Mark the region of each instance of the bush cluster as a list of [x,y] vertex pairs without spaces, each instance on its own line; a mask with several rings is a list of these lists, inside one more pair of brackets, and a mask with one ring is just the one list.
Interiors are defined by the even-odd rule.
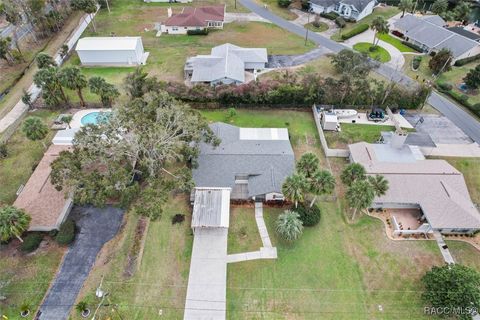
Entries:
[[417,51],[418,52],[423,52],[422,48],[418,46],[407,41],[401,41],[401,43]]
[[418,70],[419,67],[422,60],[422,57],[420,56],[415,56],[413,60],[412,61],[412,67],[414,70]]
[[1,143],[0,141],[0,159],[6,158],[8,156],[8,152],[7,145],[6,143]]
[[286,8],[290,6],[288,5],[290,5],[292,1],[290,0],[277,0],[278,5],[281,7]]
[[56,236],[55,239],[59,244],[63,245],[67,245],[73,242],[73,241],[75,237],[75,231],[76,227],[75,222],[71,219],[67,219],[60,227],[59,231]]
[[330,20],[334,20],[338,17],[340,16],[336,13],[334,12],[330,12],[328,13],[321,13],[320,16]]
[[346,26],[346,22],[345,19],[339,16],[335,20],[336,25],[340,28],[344,28]]
[[206,28],[202,28],[204,29],[194,30],[187,30],[187,35],[207,35],[209,34],[209,30]]
[[20,245],[20,250],[27,253],[32,252],[38,248],[40,244],[43,239],[43,235],[40,233],[34,232],[36,233],[29,233],[23,240],[25,241]]
[[369,29],[369,25],[364,23],[360,24],[359,24],[349,31],[342,34],[341,36],[342,40],[346,40],[363,32]]
[[480,59],[480,54],[478,54],[476,55],[455,61],[454,65],[457,66],[462,66],[471,62],[472,62],[476,61]]
[[299,204],[297,208],[293,210],[299,214],[299,219],[303,222],[303,226],[314,226],[314,225],[318,224],[321,218],[321,211],[319,207],[315,204],[311,207],[307,204]]

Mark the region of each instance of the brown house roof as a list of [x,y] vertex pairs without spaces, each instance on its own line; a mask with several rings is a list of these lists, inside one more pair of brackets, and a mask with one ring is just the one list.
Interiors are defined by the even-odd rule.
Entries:
[[220,6],[216,6],[198,7],[199,8],[191,7],[185,7],[180,14],[173,15],[165,21],[165,26],[174,26],[197,27],[206,27],[209,21],[224,21],[225,6],[224,5]]
[[45,153],[43,157],[14,203],[15,207],[23,209],[32,217],[29,230],[34,231],[47,231],[58,228],[64,217],[65,207],[69,205],[71,201],[65,197],[64,191],[57,191],[51,183],[50,178],[51,169],[50,165],[58,156],[61,151],[68,150],[70,146],[55,145],[51,145]]

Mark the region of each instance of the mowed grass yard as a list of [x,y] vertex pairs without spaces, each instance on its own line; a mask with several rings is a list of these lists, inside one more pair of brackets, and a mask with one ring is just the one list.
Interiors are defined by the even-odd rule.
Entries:
[[[346,222],[346,211],[343,200],[321,203],[322,218],[318,226],[307,228],[299,240],[290,244],[279,239],[274,232],[276,217],[285,209],[265,207],[264,214],[271,239],[278,250],[278,259],[273,261],[261,260],[228,264],[227,295],[227,319],[405,319],[406,315],[415,319],[429,319],[423,313],[423,305],[420,299],[420,277],[434,265],[441,265],[443,261],[435,241],[391,241],[387,239],[383,225],[379,220],[364,215],[352,224]],[[120,235],[109,244],[101,254],[79,298],[84,299],[93,305],[99,302],[93,295],[104,274],[103,288],[110,293],[111,302],[120,306],[118,310],[124,319],[155,319],[159,317],[167,319],[179,319],[183,314],[193,236],[190,229],[191,209],[188,205],[186,196],[171,197],[162,217],[150,223],[140,268],[132,278],[123,277],[127,254],[131,247],[138,217],[130,212]],[[322,153],[311,113],[279,110],[251,110],[237,109],[237,115],[229,123],[245,127],[289,127],[293,146],[297,156],[308,150],[320,155],[323,168],[328,167]],[[256,227],[252,206],[233,206],[231,211],[229,239],[229,253],[257,250],[261,242]],[[480,254],[467,243],[453,242],[451,246],[454,258],[480,270]],[[200,111],[209,121],[226,121],[226,110]],[[347,161],[334,158],[331,163],[337,177]],[[171,217],[177,213],[186,213],[186,221],[181,224],[171,225]],[[108,308],[101,308],[101,316],[116,320],[120,318]],[[76,312],[72,311],[72,319],[81,319]],[[341,187],[338,199],[343,199]]]
[[387,62],[391,60],[391,57],[387,50],[382,47],[378,45],[374,47],[371,43],[361,42],[361,43],[354,44],[353,49],[362,53],[364,53],[373,59],[379,61],[383,63]]
[[[117,1],[113,3],[110,15],[106,10],[101,10],[96,18],[97,32],[93,32],[89,27],[82,36],[109,36],[113,33],[117,36],[141,36],[145,50],[150,53],[145,70],[163,80],[183,81],[183,67],[187,58],[200,54],[209,54],[212,47],[229,42],[236,45],[247,47],[266,47],[269,54],[297,54],[306,52],[314,48],[314,44],[310,42],[305,46],[303,38],[288,32],[272,24],[256,22],[237,22],[224,25],[224,30],[213,30],[206,36],[170,35],[166,34],[156,37],[155,23],[167,20],[167,7],[172,6],[175,13],[180,12],[184,5],[178,4],[147,4],[143,2],[130,0],[131,1]],[[98,75],[103,76],[113,83],[121,83],[125,76],[133,68],[105,68],[82,68],[88,76]],[[79,61],[77,56],[73,55],[67,64],[79,65]],[[194,2],[195,6],[207,5],[207,2]]]
[[[33,171],[34,166],[41,160],[45,151],[41,141],[32,141],[26,138],[22,130],[22,123],[9,140],[7,146],[8,156],[4,159],[0,159],[0,205],[12,204],[16,197],[16,192],[21,184],[25,184],[28,180]],[[28,116],[35,116],[41,118],[46,125],[50,126],[58,115],[59,111],[40,110],[28,114]],[[51,129],[44,141],[48,145],[56,132]]]
[[376,141],[380,138],[382,131],[394,131],[395,129],[393,126],[383,125],[352,124],[348,123],[341,123],[341,132],[328,131],[324,131],[325,135],[329,148],[346,148],[348,144],[363,141],[367,142],[372,143]]

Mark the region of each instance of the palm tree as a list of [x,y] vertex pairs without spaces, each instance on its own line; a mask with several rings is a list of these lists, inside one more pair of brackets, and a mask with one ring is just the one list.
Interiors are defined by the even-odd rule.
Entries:
[[31,218],[30,216],[26,214],[24,210],[16,208],[12,206],[6,206],[0,209],[0,241],[4,242],[7,241],[13,237],[15,237],[23,242],[21,236],[24,231],[28,229]]
[[[24,122],[22,130],[28,139],[33,141],[42,140],[45,138],[48,132],[48,127],[44,124],[40,118],[31,116],[33,117],[31,117],[27,118]],[[44,141],[41,141],[45,149],[47,148]]]
[[90,15],[92,23],[93,31],[96,32],[96,28],[93,13],[97,12],[97,1],[93,0],[72,0],[71,5],[71,7],[75,10],[80,10]]
[[310,178],[317,170],[318,172],[319,164],[319,160],[317,156],[313,153],[309,152],[304,154],[303,154],[299,160],[296,165],[297,170],[307,178]]
[[350,164],[342,171],[341,176],[341,180],[345,185],[349,186],[356,180],[364,180],[366,177],[366,171],[364,167],[360,164],[356,163],[351,163],[353,164]]
[[295,207],[298,208],[298,202],[304,200],[305,192],[308,188],[307,187],[307,183],[306,178],[302,175],[297,173],[287,177],[285,181],[282,186],[282,192],[285,197],[291,201],[295,202]]
[[399,5],[398,3],[398,7],[401,11],[402,9],[402,16],[400,17],[404,17],[406,11],[410,9],[412,9],[413,5],[413,1],[411,0],[400,0]]
[[388,25],[387,21],[385,21],[383,17],[379,16],[375,17],[377,18],[374,18],[370,26],[371,29],[374,30],[373,46],[377,46],[379,39],[377,41],[377,33],[384,34],[388,33],[389,29],[389,25]]
[[21,98],[22,102],[26,104],[29,108],[29,109],[33,109],[33,104],[32,97],[31,93],[30,93],[24,89],[23,90],[23,94]]
[[33,80],[34,84],[42,89],[42,96],[47,104],[50,106],[55,106],[59,104],[61,99],[68,104],[68,99],[66,95],[60,82],[58,68],[51,66],[39,70],[34,76]]
[[53,58],[51,56],[44,52],[39,52],[41,53],[38,53],[35,59],[36,62],[39,69],[43,69],[44,68],[53,66],[53,67],[57,66],[57,64]]
[[371,206],[373,200],[375,196],[375,191],[371,184],[366,180],[355,180],[347,190],[346,195],[346,199],[350,207],[354,209],[352,216],[352,220],[354,220],[357,212],[359,210],[365,209]]
[[66,67],[59,72],[59,79],[62,85],[67,88],[71,90],[75,90],[79,97],[81,106],[84,107],[86,106],[82,91],[87,85],[87,80],[78,67]]
[[316,200],[318,195],[328,194],[332,193],[335,187],[335,179],[330,172],[325,170],[321,170],[316,172],[308,181],[309,186],[309,190],[314,196],[309,206],[312,207]]
[[107,107],[111,107],[113,100],[120,95],[119,91],[117,90],[115,86],[111,84],[106,82],[104,78],[96,76],[89,79],[88,83],[90,91],[95,94],[99,95],[101,99],[102,105]]
[[299,238],[303,231],[303,223],[300,219],[300,215],[296,212],[287,210],[278,216],[276,223],[276,230],[279,235],[284,239],[288,241],[292,241]]
[[378,197],[385,195],[388,190],[389,186],[388,180],[386,180],[384,176],[380,175],[376,175],[374,176],[369,176],[368,178],[368,182],[370,183],[374,190],[375,195]]

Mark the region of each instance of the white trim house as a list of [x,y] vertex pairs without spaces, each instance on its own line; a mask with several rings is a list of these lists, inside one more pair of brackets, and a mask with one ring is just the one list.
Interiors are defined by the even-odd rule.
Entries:
[[334,12],[343,17],[347,19],[358,21],[364,18],[372,13],[376,3],[376,0],[310,0],[309,2],[311,11],[317,14]]

